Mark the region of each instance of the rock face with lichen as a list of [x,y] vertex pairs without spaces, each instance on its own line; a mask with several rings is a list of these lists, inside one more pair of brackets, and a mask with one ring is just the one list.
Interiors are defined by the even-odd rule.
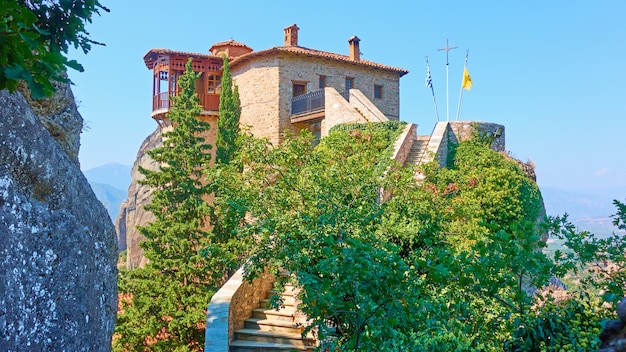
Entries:
[[79,167],[77,158],[82,120],[76,109],[69,87],[64,85],[49,101],[38,102],[34,108],[22,94],[0,91],[0,326],[0,351],[109,351],[115,322],[117,297],[116,270],[117,245],[113,226],[105,209],[95,196]]
[[128,201],[122,204],[116,223],[116,228],[118,235],[118,239],[125,239],[126,243],[127,257],[127,268],[144,267],[147,260],[143,254],[143,249],[139,247],[139,243],[146,238],[137,230],[137,226],[144,226],[155,219],[153,214],[143,208],[152,200],[152,191],[150,187],[139,183],[144,177],[139,171],[139,167],[150,170],[158,170],[158,164],[148,156],[147,151],[155,148],[161,145],[161,133],[159,128],[158,128],[144,140],[137,154],[137,157],[132,169],[131,174],[132,180],[128,190]]

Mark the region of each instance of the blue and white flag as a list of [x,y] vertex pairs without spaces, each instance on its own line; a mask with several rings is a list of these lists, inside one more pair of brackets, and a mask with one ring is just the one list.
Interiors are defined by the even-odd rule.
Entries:
[[431,73],[430,72],[430,68],[428,64],[427,65],[427,74],[425,82],[425,86],[428,88],[433,89]]

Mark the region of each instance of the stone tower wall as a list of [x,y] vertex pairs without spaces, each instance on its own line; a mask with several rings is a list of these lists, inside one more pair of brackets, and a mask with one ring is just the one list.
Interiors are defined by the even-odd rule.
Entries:
[[[293,92],[293,82],[306,84],[306,93],[319,89],[319,75],[326,76],[326,86],[331,87],[341,93],[345,91],[346,76],[354,78],[354,88],[358,89],[391,120],[399,120],[399,76],[393,73],[363,67],[350,63],[343,63],[302,56],[290,55],[283,55],[258,59],[247,62],[232,68],[233,81],[238,85],[242,106],[241,124],[253,126],[255,136],[268,138],[274,143],[280,142],[280,135],[285,130],[298,131],[291,123],[289,117]],[[382,98],[374,98],[374,85],[382,86]]]
[[278,92],[279,82],[279,76],[278,59],[274,57],[256,60],[238,67],[233,67],[231,71],[234,83],[238,86],[241,104],[241,111],[240,126],[252,126],[252,132],[256,137],[263,138],[267,138],[273,143],[278,143],[280,134],[279,115],[279,96]]

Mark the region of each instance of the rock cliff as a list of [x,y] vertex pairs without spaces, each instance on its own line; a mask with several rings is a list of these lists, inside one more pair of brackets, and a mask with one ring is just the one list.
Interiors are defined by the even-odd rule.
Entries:
[[69,86],[61,85],[57,94],[50,99],[30,105],[21,93],[0,92],[0,293],[0,351],[109,351],[115,322],[117,298],[116,269],[117,245],[113,226],[105,209],[96,198],[78,165],[79,134],[82,127],[82,119],[77,111]]
[[157,170],[159,165],[149,157],[146,152],[161,145],[161,134],[158,127],[154,132],[147,137],[142,144],[137,154],[137,157],[132,169],[131,174],[132,180],[128,190],[128,198],[127,202],[123,203],[116,221],[116,228],[119,240],[125,240],[127,252],[127,268],[143,267],[146,263],[146,259],[143,254],[143,249],[139,248],[139,244],[144,238],[137,229],[137,225],[145,225],[155,219],[151,212],[145,210],[144,208],[151,200],[151,190],[148,186],[139,184],[139,180],[143,180],[143,176],[139,171],[139,166],[151,170]]

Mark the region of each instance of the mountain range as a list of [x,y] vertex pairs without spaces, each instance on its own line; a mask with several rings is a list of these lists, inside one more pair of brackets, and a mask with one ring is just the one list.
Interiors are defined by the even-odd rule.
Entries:
[[109,163],[104,165],[83,171],[91,186],[96,196],[107,210],[113,222],[119,213],[121,203],[127,199],[128,192],[128,188],[131,182],[131,166],[117,163]]

